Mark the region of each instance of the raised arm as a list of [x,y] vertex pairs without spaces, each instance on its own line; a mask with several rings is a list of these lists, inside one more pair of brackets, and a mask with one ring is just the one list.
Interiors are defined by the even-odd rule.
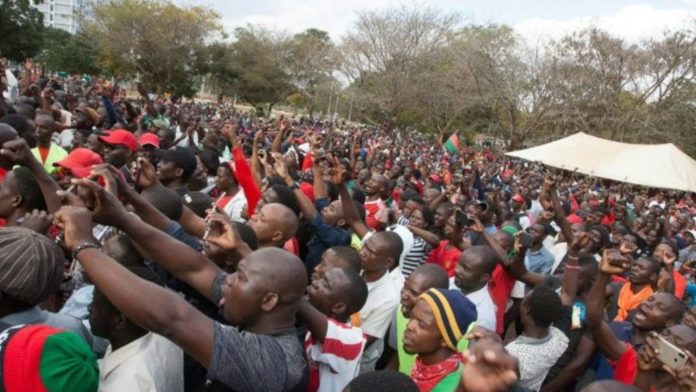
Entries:
[[94,182],[86,180],[73,180],[74,184],[89,188],[94,195],[95,205],[94,217],[97,222],[118,228],[131,238],[135,243],[152,257],[164,268],[176,277],[195,289],[205,297],[212,300],[212,285],[215,279],[222,271],[215,263],[185,244],[173,238],[162,231],[144,222],[127,211],[119,201]]
[[284,133],[287,127],[287,124],[282,118],[279,124],[279,128],[272,145],[272,149],[271,151],[275,153],[281,153],[282,145],[282,144]]
[[527,251],[526,247],[522,246],[520,239],[521,232],[516,234],[514,247],[515,251],[515,256],[510,266],[510,274],[516,279],[526,284],[535,286],[544,284],[545,279],[545,275],[529,271],[524,262],[524,257]]
[[[299,189],[294,189],[294,193],[301,211],[306,220],[311,221],[317,216],[318,212],[309,198]],[[286,163],[278,153],[274,153],[275,162],[274,167],[279,176],[283,178],[287,186],[291,188],[296,188],[293,180],[289,173]]]
[[499,262],[504,266],[508,266],[508,256],[506,251],[502,248],[498,242],[494,239],[486,232],[485,228],[479,219],[475,219],[473,224],[469,229],[482,235],[485,241],[489,247],[493,250],[497,257]]
[[61,188],[45,169],[41,163],[34,157],[24,139],[18,138],[18,139],[6,142],[2,146],[2,150],[0,150],[0,154],[14,164],[26,167],[33,173],[40,188],[47,205],[48,212],[55,213],[61,206],[61,199],[56,194]]
[[346,222],[353,232],[361,239],[369,232],[369,228],[365,224],[360,218],[358,210],[352,198],[348,189],[345,185],[345,174],[336,167],[337,171],[332,174],[332,181],[338,186],[340,199],[341,199],[344,215]]
[[[143,328],[166,337],[173,341],[206,367],[210,365],[213,348],[213,322],[174,292],[139,278],[99,249],[95,248],[86,248],[78,253],[76,257],[95,286],[108,298],[111,303],[131,321]],[[68,249],[74,249],[82,244],[89,242],[96,244],[91,232],[92,223],[91,214],[87,209],[74,207],[60,209],[56,215],[57,224],[64,229],[65,235],[64,240]]]
[[[586,301],[586,318],[587,324],[591,331],[598,349],[610,360],[615,361],[623,354],[626,349],[624,345],[614,334],[606,321],[603,320],[603,313],[606,287],[610,281],[612,274],[624,272],[628,265],[617,267],[616,262],[610,263],[610,259],[606,250],[600,265],[600,269],[591,289]],[[615,258],[613,260],[621,261]]]
[[326,336],[328,325],[328,318],[318,310],[305,298],[300,301],[297,313],[297,317],[299,322],[305,325],[312,334],[312,336],[320,342],[323,343]]
[[223,128],[222,132],[227,138],[231,146],[231,150],[235,167],[235,174],[237,181],[244,193],[247,203],[247,209],[249,217],[253,216],[256,205],[261,198],[261,192],[253,178],[252,172],[246,160],[236,131],[231,124],[226,124]]
[[261,189],[263,185],[261,170],[261,164],[258,153],[260,141],[263,139],[263,132],[260,130],[256,132],[253,142],[251,161],[251,165],[252,177],[258,188]]
[[588,233],[580,233],[573,241],[570,245],[567,255],[567,263],[562,277],[561,298],[563,305],[570,306],[574,303],[577,292],[579,272],[579,260],[580,250],[587,245],[590,239]]

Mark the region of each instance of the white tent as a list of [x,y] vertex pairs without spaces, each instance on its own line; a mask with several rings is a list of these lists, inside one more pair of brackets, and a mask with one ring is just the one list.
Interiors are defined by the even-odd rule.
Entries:
[[550,143],[531,148],[507,153],[506,155],[532,161],[537,161],[549,166],[612,180],[651,187],[696,192],[696,161],[671,144],[650,145],[621,143],[596,137],[581,132]]

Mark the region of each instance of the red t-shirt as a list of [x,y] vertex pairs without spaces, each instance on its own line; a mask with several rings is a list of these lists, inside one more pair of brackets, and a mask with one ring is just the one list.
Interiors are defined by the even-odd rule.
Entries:
[[504,330],[504,318],[505,312],[509,298],[516,281],[510,274],[509,275],[499,263],[494,270],[488,285],[491,297],[497,308],[496,311],[496,331],[498,334],[502,334]]
[[448,277],[453,277],[455,268],[462,252],[457,247],[453,246],[448,248],[449,244],[448,240],[441,241],[439,246],[430,252],[426,261],[426,262],[438,264],[446,270],[448,274]]
[[626,350],[624,352],[616,361],[608,361],[614,370],[613,377],[615,380],[628,385],[633,385],[638,372],[638,357],[637,353],[632,345],[628,343],[625,343]]

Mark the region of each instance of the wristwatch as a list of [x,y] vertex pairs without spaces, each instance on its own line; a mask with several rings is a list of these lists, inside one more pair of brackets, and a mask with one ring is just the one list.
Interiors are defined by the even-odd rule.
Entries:
[[76,260],[78,253],[85,249],[92,248],[101,250],[102,249],[101,245],[97,244],[93,242],[88,241],[80,244],[72,248],[72,258]]

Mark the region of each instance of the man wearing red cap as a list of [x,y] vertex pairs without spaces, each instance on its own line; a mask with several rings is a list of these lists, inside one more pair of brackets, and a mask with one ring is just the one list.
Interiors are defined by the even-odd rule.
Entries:
[[54,166],[63,169],[61,178],[59,182],[62,185],[69,185],[71,178],[84,178],[89,176],[94,165],[102,164],[103,161],[101,156],[86,148],[81,147],[71,151],[65,159],[54,163]]
[[153,133],[148,132],[141,135],[138,141],[139,151],[141,155],[149,159],[153,156],[155,150],[160,148],[160,139],[158,135]]
[[134,134],[124,129],[118,129],[110,132],[104,136],[100,136],[99,139],[105,146],[105,153],[104,153],[106,161],[116,167],[121,168],[131,163],[134,155],[138,149],[138,142]]

